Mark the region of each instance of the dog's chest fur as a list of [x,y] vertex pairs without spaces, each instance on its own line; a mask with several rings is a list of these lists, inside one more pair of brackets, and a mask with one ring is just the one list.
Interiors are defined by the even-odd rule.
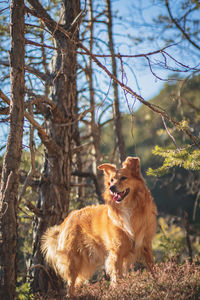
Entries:
[[130,211],[128,209],[124,209],[123,211],[122,209],[121,216],[121,217],[123,221],[123,226],[125,230],[132,239],[134,238],[132,230],[130,221],[131,215]]
[[131,239],[134,239],[134,236],[132,230],[130,221],[131,217],[131,214],[129,210],[127,209],[123,209],[120,214],[120,218],[115,216],[115,215],[109,207],[108,210],[108,215],[112,221],[115,226],[119,227],[125,231]]

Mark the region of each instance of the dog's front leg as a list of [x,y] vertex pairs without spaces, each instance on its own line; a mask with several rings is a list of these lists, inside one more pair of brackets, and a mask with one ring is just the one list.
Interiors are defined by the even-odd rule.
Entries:
[[117,279],[119,275],[119,265],[118,258],[117,254],[113,251],[110,251],[108,256],[105,262],[105,265],[106,273],[109,274],[112,286],[115,286]]

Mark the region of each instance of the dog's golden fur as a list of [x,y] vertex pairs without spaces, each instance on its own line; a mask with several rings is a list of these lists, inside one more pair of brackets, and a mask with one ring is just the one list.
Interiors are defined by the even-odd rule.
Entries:
[[105,185],[104,197],[106,205],[89,206],[82,209],[71,212],[61,225],[55,226],[48,229],[42,238],[41,248],[46,260],[68,284],[68,295],[74,294],[74,287],[79,285],[87,279],[89,279],[98,268],[104,267],[110,276],[112,284],[116,283],[118,276],[122,276],[123,268],[134,262],[140,257],[144,258],[148,266],[153,265],[152,246],[152,241],[156,228],[156,218],[157,210],[150,193],[140,173],[140,163],[139,158],[133,157],[128,157],[119,170],[115,165],[109,164],[100,165],[99,169],[104,171]]

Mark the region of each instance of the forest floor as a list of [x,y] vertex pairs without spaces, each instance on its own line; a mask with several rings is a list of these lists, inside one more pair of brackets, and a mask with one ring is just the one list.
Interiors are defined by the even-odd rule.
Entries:
[[200,299],[200,262],[191,264],[187,260],[184,264],[180,265],[172,261],[168,261],[168,262],[155,265],[152,273],[146,270],[139,270],[135,272],[131,272],[127,277],[119,281],[115,289],[109,287],[108,281],[103,280],[94,284],[88,285],[82,288],[81,293],[77,299],[97,299],[101,300],[116,299],[124,300],[137,299],[159,299],[157,300],[166,299],[187,299],[196,300]]
[[[171,260],[164,263],[160,263],[155,265],[152,273],[145,269],[139,269],[139,270],[130,272],[126,277],[118,281],[115,288],[111,288],[109,282],[104,278],[94,283],[89,283],[85,285],[77,291],[77,296],[70,299],[79,300],[139,300],[137,299],[144,300],[170,300],[174,299],[181,300],[181,299],[188,300],[200,300],[200,261],[198,258],[195,262],[191,263],[187,261],[179,266],[175,261]],[[51,296],[44,299],[66,299],[52,294]]]

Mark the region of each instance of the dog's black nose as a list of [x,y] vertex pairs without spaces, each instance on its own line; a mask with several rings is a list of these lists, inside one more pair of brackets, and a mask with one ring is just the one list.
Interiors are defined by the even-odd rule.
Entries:
[[113,193],[117,191],[116,187],[117,186],[114,185],[110,186],[110,191],[113,192]]

